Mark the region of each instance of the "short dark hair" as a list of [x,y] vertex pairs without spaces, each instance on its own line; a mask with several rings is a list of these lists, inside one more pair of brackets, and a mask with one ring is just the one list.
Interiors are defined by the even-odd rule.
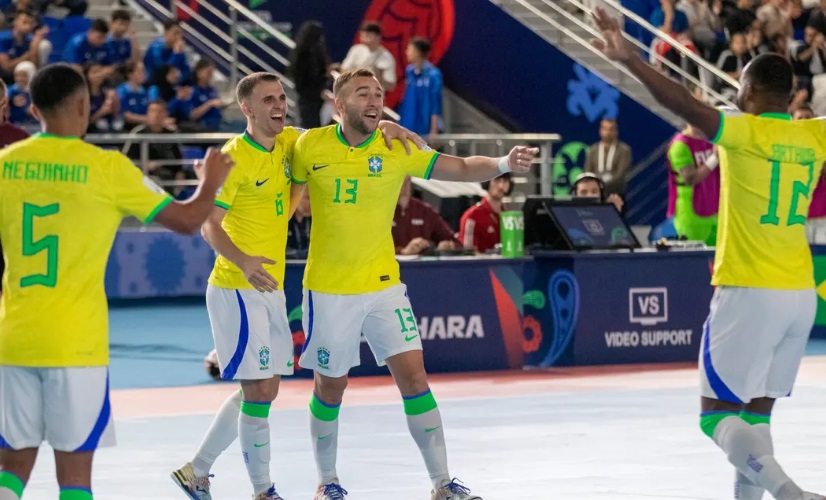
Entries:
[[180,27],[180,23],[175,19],[166,19],[168,20],[164,21],[163,26],[164,32],[166,32],[175,27]]
[[131,14],[128,10],[124,9],[117,9],[112,12],[111,17],[111,21],[124,21],[131,22],[132,18]]
[[376,22],[372,21],[367,21],[362,24],[359,31],[362,31],[376,34],[382,36],[382,29],[380,24]]
[[276,74],[267,72],[256,72],[246,76],[239,81],[236,88],[236,98],[239,104],[251,96],[255,87],[262,82],[280,82],[280,78]]
[[776,99],[789,99],[792,93],[794,76],[791,64],[784,58],[778,54],[768,53],[759,55],[748,64],[743,74],[743,78],[757,94],[767,94]]
[[14,16],[15,18],[18,16],[22,15],[30,17],[36,19],[38,17],[35,11],[29,8],[28,8],[17,11]]
[[409,44],[414,46],[418,52],[422,53],[422,56],[426,58],[429,54],[432,48],[432,45],[430,41],[422,37],[414,37],[410,39]]
[[352,80],[359,77],[368,77],[375,78],[375,74],[372,70],[365,68],[361,68],[355,70],[345,71],[340,74],[336,79],[333,85],[333,92],[336,97],[340,94],[341,90]]
[[[506,196],[510,194],[513,188],[513,180],[510,172],[506,172],[494,178],[495,179],[506,179],[510,182],[510,186],[506,194]],[[481,182],[481,188],[488,192],[490,186],[491,180]]]
[[105,34],[109,33],[109,26],[106,20],[101,18],[98,18],[93,21],[91,26],[90,31],[94,31]]
[[46,66],[35,73],[30,85],[32,103],[45,115],[53,114],[61,108],[69,97],[82,90],[88,92],[85,77],[71,65],[64,63],[57,63]]

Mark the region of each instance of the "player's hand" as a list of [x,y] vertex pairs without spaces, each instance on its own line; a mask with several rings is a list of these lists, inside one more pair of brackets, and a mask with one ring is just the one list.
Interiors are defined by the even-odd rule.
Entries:
[[263,267],[264,264],[274,265],[277,262],[262,256],[248,256],[241,262],[239,266],[248,282],[254,286],[257,291],[264,292],[269,292],[278,290],[279,284],[276,279],[269,274]]
[[596,7],[592,14],[593,20],[602,34],[602,40],[596,39],[591,41],[592,45],[603,53],[609,59],[622,62],[629,62],[634,55],[634,52],[630,45],[625,39],[622,31],[619,26],[617,19],[609,15],[606,10],[600,7]]
[[206,153],[201,170],[202,172],[202,183],[212,192],[217,192],[218,188],[223,185],[230,170],[236,164],[229,155],[214,148],[209,148]]
[[539,154],[539,148],[532,148],[524,146],[515,146],[508,155],[508,164],[511,170],[512,171],[518,173],[526,173],[530,171],[534,158]]
[[397,138],[404,147],[407,154],[409,155],[412,153],[408,141],[412,141],[421,151],[428,147],[426,142],[420,136],[393,122],[385,120],[379,121],[379,127],[382,131],[386,145],[391,151],[393,148],[392,141]]

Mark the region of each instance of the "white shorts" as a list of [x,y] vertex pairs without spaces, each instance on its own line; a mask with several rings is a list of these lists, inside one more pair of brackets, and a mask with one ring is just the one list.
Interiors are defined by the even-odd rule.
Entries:
[[115,434],[109,395],[108,367],[35,368],[11,366],[0,366],[0,447],[15,450],[38,447],[46,440],[56,451],[69,452],[93,451],[102,447],[115,446]]
[[826,218],[816,218],[812,219],[808,219],[805,226],[807,238],[810,244],[821,244],[826,243]]
[[722,286],[717,288],[711,301],[710,314],[704,325],[699,360],[702,396],[729,402],[742,404],[761,397],[777,398],[788,397],[791,393],[816,315],[817,297],[814,289],[793,291]]
[[307,336],[299,363],[304,368],[316,371],[326,376],[336,378],[346,375],[351,368],[360,365],[360,346],[362,332],[369,345],[379,366],[383,366],[387,358],[404,352],[422,349],[421,339],[405,286],[401,284],[374,293],[351,295],[335,295],[304,290],[303,303],[303,325]]
[[206,294],[206,302],[222,380],[258,380],[270,378],[277,375],[292,375],[294,370],[294,352],[292,336],[287,317],[285,294],[282,290],[265,293],[254,290],[240,290],[220,288],[209,285]]

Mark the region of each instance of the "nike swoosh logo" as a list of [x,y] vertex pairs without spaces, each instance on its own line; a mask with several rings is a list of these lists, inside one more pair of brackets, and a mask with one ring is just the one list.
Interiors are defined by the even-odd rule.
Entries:
[[414,339],[419,336],[417,333],[416,335],[410,336],[405,336],[405,341],[409,342],[413,340]]
[[315,171],[325,168],[329,166],[329,164],[324,164],[326,165],[314,165],[312,166],[312,170]]
[[432,432],[440,428],[442,426],[438,426],[436,427],[431,428],[427,428],[426,427],[425,432],[428,433]]
[[332,433],[322,436],[317,436],[318,441],[320,441],[328,438],[334,434]]
[[268,442],[261,444],[254,444],[255,449],[256,448],[260,448],[265,446],[269,444],[269,440]]
[[256,187],[260,187],[261,186],[269,180],[269,178],[268,178],[261,181],[256,181]]
[[294,362],[295,361],[292,360],[288,361],[287,365],[288,367],[292,367],[294,366]]

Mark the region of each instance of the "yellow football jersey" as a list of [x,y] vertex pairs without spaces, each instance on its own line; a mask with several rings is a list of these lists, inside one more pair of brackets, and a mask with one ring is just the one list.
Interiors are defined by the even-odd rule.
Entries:
[[[256,143],[245,133],[230,140],[221,150],[232,157],[236,165],[231,171],[216,198],[215,204],[227,210],[221,225],[234,244],[247,255],[263,256],[277,262],[273,265],[265,264],[264,268],[283,286],[285,267],[285,255],[290,205],[290,184],[291,180],[290,165],[295,143],[301,132],[292,127],[286,127],[276,138],[275,147],[271,152]],[[252,285],[248,282],[239,268],[223,256],[218,256],[208,282],[217,287],[233,289],[253,289]]]
[[3,294],[0,303],[0,364],[37,367],[106,366],[109,360],[108,313],[104,284],[105,268],[119,224],[124,216],[132,215],[148,224],[172,199],[156,185],[144,177],[141,171],[127,158],[118,152],[106,151],[75,138],[39,134],[0,151],[0,163],[3,169],[0,181],[0,235],[6,267],[3,277]]
[[400,275],[392,235],[392,222],[402,183],[407,175],[428,179],[438,154],[428,148],[424,151],[414,148],[410,156],[399,143],[392,151],[387,149],[382,133],[379,129],[363,144],[351,147],[342,136],[339,125],[306,131],[296,144],[293,167],[293,182],[308,183],[313,221],[311,228],[310,245],[304,280],[304,289],[333,294],[357,294],[375,292],[400,283]]
[[721,186],[717,244],[712,284],[760,288],[793,290],[814,288],[812,259],[805,233],[805,227],[811,196],[826,156],[826,122],[819,120],[791,121],[790,115],[778,114],[751,115],[721,112],[720,130],[712,141],[720,146]]

